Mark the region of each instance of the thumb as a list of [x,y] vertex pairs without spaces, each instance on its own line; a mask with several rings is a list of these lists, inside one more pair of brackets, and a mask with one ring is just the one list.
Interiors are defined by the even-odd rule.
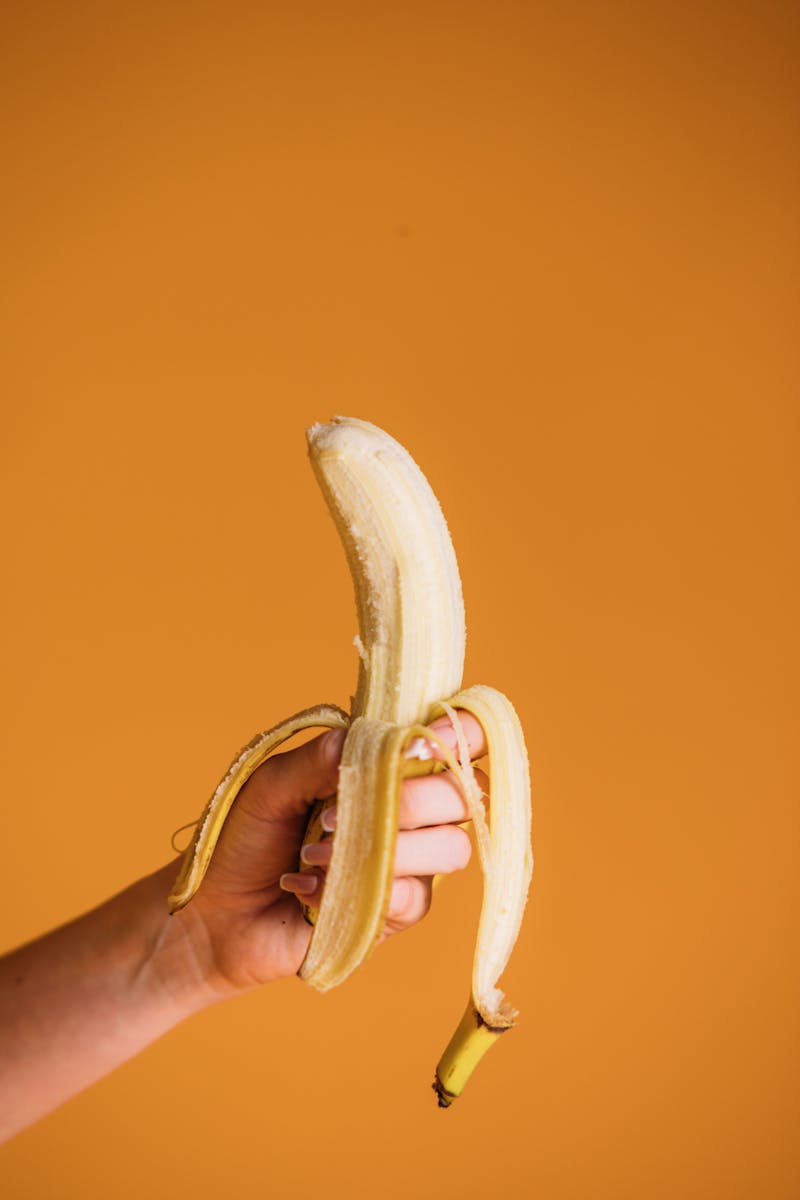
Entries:
[[254,815],[264,819],[281,820],[306,816],[314,801],[335,795],[337,789],[339,763],[347,733],[347,729],[335,728],[296,748],[270,757],[253,775],[243,790],[248,790],[247,807]]

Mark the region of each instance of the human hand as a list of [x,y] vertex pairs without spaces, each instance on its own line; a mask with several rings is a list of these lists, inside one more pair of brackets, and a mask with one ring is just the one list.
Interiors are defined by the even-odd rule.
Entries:
[[[345,730],[332,730],[299,747],[271,757],[246,781],[227,819],[208,871],[190,906],[170,919],[184,922],[199,970],[216,993],[227,994],[296,974],[306,954],[312,933],[297,900],[318,906],[336,832],[304,848],[303,861],[315,870],[300,873],[300,852],[309,815],[316,800],[335,796]],[[402,783],[394,884],[382,940],[417,923],[430,908],[433,876],[465,868],[470,856],[470,839],[459,825],[469,819],[466,803],[450,770],[438,774],[408,778]],[[485,737],[476,719],[464,711],[459,713],[472,759],[486,753]],[[448,717],[441,717],[430,726],[453,751],[457,738]],[[487,776],[476,770],[479,785],[488,793]],[[442,759],[440,748],[430,742],[432,758]]]
[[[299,854],[314,801],[335,796],[344,732],[339,729],[264,762],[243,786],[226,820],[208,871],[191,903],[169,917],[166,900],[180,864],[174,862],[141,879],[91,911],[0,958],[0,1142],[132,1056],[187,1016],[225,997],[299,971],[313,932],[302,915],[298,896],[318,904],[335,834],[307,851],[312,874],[298,874]],[[409,778],[402,783],[394,883],[384,937],[412,926],[424,916],[431,904],[432,876],[456,871],[467,864],[470,852],[469,836],[457,826],[468,818],[467,807],[449,770],[439,774]],[[464,711],[460,716],[472,758],[487,750],[479,723]],[[431,726],[450,749],[455,749],[456,733],[445,716]],[[443,759],[440,749],[430,742],[432,758]],[[476,771],[482,788],[487,778]]]

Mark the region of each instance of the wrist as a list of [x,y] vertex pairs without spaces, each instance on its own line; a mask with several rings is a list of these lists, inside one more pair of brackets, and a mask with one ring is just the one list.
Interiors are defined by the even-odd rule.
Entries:
[[234,992],[220,976],[217,970],[213,944],[202,915],[193,904],[172,915],[168,913],[167,898],[178,871],[178,863],[172,863],[143,879],[134,887],[141,888],[145,916],[141,963],[136,973],[137,982],[148,992],[174,1024],[230,995]]

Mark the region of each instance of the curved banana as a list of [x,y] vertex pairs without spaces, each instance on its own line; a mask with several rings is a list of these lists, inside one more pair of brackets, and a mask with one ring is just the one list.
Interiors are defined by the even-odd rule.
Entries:
[[[520,724],[512,705],[501,693],[481,685],[461,690],[465,644],[465,619],[459,571],[444,517],[427,480],[404,448],[375,425],[351,418],[335,417],[329,425],[315,425],[307,432],[311,464],[342,540],[354,583],[358,622],[359,675],[350,715],[330,704],[308,709],[253,740],[233,762],[202,815],[170,897],[171,912],[185,905],[200,885],[226,817],[242,785],[266,756],[291,734],[312,725],[348,726],[339,775],[336,837],[319,910],[304,909],[315,928],[299,976],[322,992],[344,981],[370,954],[382,933],[392,887],[400,787],[403,777],[434,766],[408,757],[422,741],[440,741],[425,727],[438,715],[447,713],[457,733],[458,755],[440,743],[445,766],[454,772],[468,804],[484,878],[484,895],[478,932],[469,1005],[437,1067],[434,1087],[443,1108],[459,1095],[479,1058],[517,1016],[497,985],[518,936],[532,871],[528,759]],[[491,818],[487,816],[456,709],[472,712],[486,733],[492,779]],[[321,837],[320,805],[310,819],[305,841]]]

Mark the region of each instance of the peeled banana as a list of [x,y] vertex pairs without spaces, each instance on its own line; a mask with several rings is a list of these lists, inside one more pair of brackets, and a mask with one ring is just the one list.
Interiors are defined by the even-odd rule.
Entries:
[[[172,913],[188,903],[203,879],[228,812],[245,781],[270,752],[299,730],[313,726],[348,727],[339,773],[336,834],[320,908],[304,910],[315,928],[299,976],[321,992],[342,983],[369,955],[383,931],[392,887],[400,787],[405,775],[435,768],[425,747],[437,737],[425,726],[446,713],[457,732],[457,755],[439,741],[444,764],[456,777],[468,804],[485,883],[467,1008],[437,1066],[434,1085],[440,1106],[447,1108],[460,1093],[479,1059],[518,1016],[497,985],[518,936],[532,872],[528,757],[519,720],[508,698],[481,684],[462,690],[465,622],[461,583],[452,543],[439,503],[419,467],[401,445],[374,425],[355,418],[335,417],[330,424],[317,424],[307,431],[310,461],[341,538],[353,579],[358,616],[359,679],[349,715],[331,704],[304,710],[254,739],[237,756],[205,808],[168,901]],[[458,715],[459,708],[474,715],[486,734],[492,782],[491,817],[487,814]],[[310,818],[306,841],[321,837],[320,804]]]

